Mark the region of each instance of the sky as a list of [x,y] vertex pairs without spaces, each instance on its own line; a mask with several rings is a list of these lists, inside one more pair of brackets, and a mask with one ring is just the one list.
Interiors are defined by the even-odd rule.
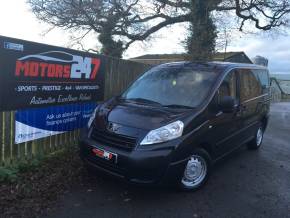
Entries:
[[[47,33],[49,26],[39,21],[30,10],[30,9],[25,0],[2,0],[0,4],[0,35],[32,41],[59,46],[67,47],[71,47],[69,32],[61,29],[54,29]],[[271,73],[290,73],[290,35],[279,35],[273,36],[257,34],[255,35],[248,35],[244,34],[233,39],[227,49],[229,51],[243,51],[251,58],[260,55],[269,59],[269,68]],[[155,34],[156,38],[149,42],[143,43],[138,42],[132,45],[126,52],[124,56],[126,58],[134,57],[146,54],[158,54],[183,53],[184,49],[180,41],[184,38],[185,30],[179,26],[172,26],[174,27],[164,29]],[[87,48],[91,48],[97,45],[93,35],[86,40],[85,47]]]

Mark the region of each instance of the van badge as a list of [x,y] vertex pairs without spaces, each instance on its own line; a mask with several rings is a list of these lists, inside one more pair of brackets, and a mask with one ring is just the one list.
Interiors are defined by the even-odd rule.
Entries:
[[106,128],[110,131],[113,132],[117,132],[121,127],[121,125],[114,123],[109,123],[108,127]]

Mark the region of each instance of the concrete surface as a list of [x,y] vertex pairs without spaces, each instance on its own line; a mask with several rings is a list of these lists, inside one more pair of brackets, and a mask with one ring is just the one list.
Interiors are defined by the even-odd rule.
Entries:
[[290,103],[280,103],[272,105],[271,111],[271,120],[264,139],[263,147],[258,151],[249,151],[244,147],[240,149],[229,157],[219,163],[214,167],[214,171],[207,185],[200,191],[193,193],[185,193],[167,188],[142,188],[134,187],[106,178],[96,178],[88,184],[83,184],[66,194],[59,200],[57,209],[48,216],[52,218],[63,218],[67,217],[71,218],[118,217],[151,217],[162,217],[166,218],[175,217],[250,217],[290,217]]

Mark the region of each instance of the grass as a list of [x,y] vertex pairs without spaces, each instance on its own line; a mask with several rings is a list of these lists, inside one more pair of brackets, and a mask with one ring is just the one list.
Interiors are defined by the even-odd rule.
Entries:
[[37,157],[31,160],[27,160],[16,163],[7,167],[3,166],[1,167],[0,165],[0,182],[7,182],[11,183],[15,182],[20,179],[19,174],[27,172],[32,172],[42,165],[44,162],[54,158],[60,157],[66,152],[66,148],[61,150],[57,151],[48,155],[44,157]]

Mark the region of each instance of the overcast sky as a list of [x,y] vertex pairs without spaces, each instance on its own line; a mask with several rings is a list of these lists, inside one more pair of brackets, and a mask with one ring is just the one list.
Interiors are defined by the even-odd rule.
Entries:
[[[23,39],[33,41],[60,46],[70,46],[69,34],[62,30],[54,30],[45,35],[44,33],[49,27],[45,24],[39,22],[30,11],[28,5],[26,4],[26,0],[2,0],[0,4],[0,35]],[[251,58],[257,55],[260,55],[268,58],[270,62],[269,66],[271,73],[290,73],[290,36],[279,36],[273,37],[257,35],[254,36],[244,35],[232,41],[227,51],[244,51]],[[132,57],[145,54],[180,53],[185,52],[180,42],[183,38],[184,32],[183,28],[173,27],[172,28],[163,30],[156,35],[159,37],[148,43],[136,43],[126,52],[125,57]],[[91,38],[86,41],[86,47],[92,47],[96,45],[96,42]]]

